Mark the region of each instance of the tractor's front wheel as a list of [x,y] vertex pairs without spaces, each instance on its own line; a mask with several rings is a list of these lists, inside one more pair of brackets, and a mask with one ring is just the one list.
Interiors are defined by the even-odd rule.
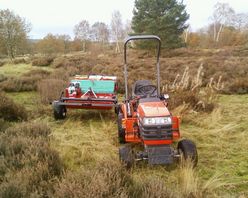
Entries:
[[134,163],[134,159],[135,160],[133,151],[130,145],[125,145],[119,148],[119,157],[121,162],[123,162],[126,167],[127,169],[128,167],[128,169],[132,167]]
[[198,161],[198,157],[197,150],[195,143],[193,141],[186,139],[179,141],[178,146],[178,152],[181,156],[181,161],[184,161],[189,160],[193,163],[193,167],[196,167]]
[[125,138],[125,129],[122,128],[122,123],[123,115],[124,114],[120,113],[118,115],[117,125],[118,123],[118,133],[119,143],[122,143],[120,144],[126,143]]
[[53,102],[54,118],[57,120],[61,119],[65,119],[67,111],[65,106],[58,104],[58,102],[56,101],[54,102]]

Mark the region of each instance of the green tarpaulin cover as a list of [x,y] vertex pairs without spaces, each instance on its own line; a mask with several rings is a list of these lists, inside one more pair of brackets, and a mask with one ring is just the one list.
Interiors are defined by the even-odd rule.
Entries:
[[78,83],[80,84],[81,91],[84,93],[88,91],[90,87],[95,93],[114,93],[114,91],[115,81],[107,80],[71,80],[71,83]]

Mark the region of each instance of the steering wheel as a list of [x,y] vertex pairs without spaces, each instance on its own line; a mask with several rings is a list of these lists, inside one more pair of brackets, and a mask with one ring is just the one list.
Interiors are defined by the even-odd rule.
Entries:
[[147,96],[147,95],[151,96],[153,93],[154,95],[154,93],[157,89],[158,88],[154,85],[145,85],[138,87],[137,91],[141,93],[142,95]]

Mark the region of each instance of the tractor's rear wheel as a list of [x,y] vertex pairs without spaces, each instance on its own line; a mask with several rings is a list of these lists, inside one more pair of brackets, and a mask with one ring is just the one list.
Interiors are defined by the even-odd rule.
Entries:
[[54,118],[57,120],[61,119],[65,119],[67,111],[65,106],[57,104],[59,103],[57,102],[53,102]]
[[135,160],[133,151],[130,145],[125,145],[119,148],[119,157],[121,161],[122,162],[123,162],[127,169],[128,167],[128,169],[131,168],[133,165]]
[[178,150],[179,154],[183,155],[181,157],[181,161],[184,161],[189,160],[193,163],[193,167],[196,167],[198,161],[198,157],[197,150],[195,143],[193,141],[187,139],[181,140],[178,144]]
[[120,113],[118,115],[117,125],[118,123],[118,133],[119,143],[122,143],[120,144],[126,143],[125,138],[125,129],[122,128],[122,123],[123,115],[124,114]]

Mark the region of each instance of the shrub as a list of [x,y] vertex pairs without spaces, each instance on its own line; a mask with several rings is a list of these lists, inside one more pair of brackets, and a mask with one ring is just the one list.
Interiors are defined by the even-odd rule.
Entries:
[[37,57],[32,60],[32,65],[35,66],[48,66],[53,62],[54,58],[55,57],[47,56],[49,57],[43,56],[45,57]]
[[50,130],[46,124],[38,123],[21,123],[7,129],[4,133],[0,134],[0,155],[3,156],[0,160],[0,197],[52,197],[54,184],[62,174],[64,170],[64,165],[57,151],[51,148],[49,143],[49,139]]
[[132,184],[130,177],[126,171],[126,170],[121,167],[118,163],[107,161],[108,162],[101,163],[91,169],[87,168],[74,173],[68,173],[64,178],[57,186],[55,189],[55,197],[97,197],[128,197],[128,186]]
[[67,82],[70,76],[73,76],[79,73],[79,70],[78,69],[73,67],[70,67],[66,69],[64,68],[57,69],[52,73],[51,74],[49,78],[52,79],[56,79],[63,80]]
[[21,135],[19,136],[24,136],[34,138],[43,137],[47,138],[51,131],[47,124],[41,123],[22,123],[15,126],[14,126],[8,129],[6,132],[9,135],[16,136]]
[[239,78],[236,80],[227,87],[223,92],[229,94],[247,94],[248,92],[248,79],[246,78]]
[[28,72],[23,74],[22,76],[25,77],[32,77],[37,79],[37,81],[41,79],[45,78],[50,75],[50,72],[46,70],[42,69],[35,69],[33,70],[32,70]]
[[7,78],[7,77],[2,74],[0,74],[0,82],[2,82],[8,79]]
[[64,89],[66,84],[65,83],[63,80],[55,79],[45,79],[38,82],[38,92],[39,92],[42,103],[47,104],[51,102],[56,99],[58,99],[61,94],[61,93]]
[[27,112],[25,108],[21,105],[14,103],[14,101],[6,96],[4,93],[0,93],[0,118],[1,118],[6,121],[18,121],[27,120]]
[[19,77],[17,78],[10,78],[7,80],[1,83],[0,86],[4,91],[8,92],[12,92],[29,91],[33,91],[37,89],[37,78],[33,77]]
[[4,65],[5,63],[6,65],[6,61],[1,60],[0,63],[0,67]]
[[58,154],[58,152],[51,148],[49,144],[48,134],[50,134],[50,129],[45,124],[37,123],[22,123],[15,126],[8,128],[0,137],[1,146],[0,151],[1,155],[4,155],[9,167],[16,169],[20,169],[26,166],[36,166],[38,163],[43,162],[48,164],[49,174],[52,176],[58,176],[62,173],[63,169],[63,164]]
[[37,82],[42,79],[47,78],[45,77],[49,76],[50,72],[40,69],[35,69],[37,70],[32,70],[24,74],[20,77],[16,78],[10,78],[7,80],[1,83],[0,86],[4,91],[8,92],[12,92],[29,91],[33,91],[37,90]]
[[14,59],[13,62],[15,64],[20,64],[24,63],[24,64],[28,63],[28,60],[27,60],[23,58],[16,58],[18,59]]
[[10,123],[1,118],[0,119],[0,132],[2,132],[6,130],[10,125]]
[[215,104],[216,93],[212,91],[206,89],[199,90],[201,89],[198,89],[193,91],[191,90],[178,90],[174,92],[170,93],[170,96],[171,100],[169,100],[169,107],[170,109],[174,109],[179,106],[184,104],[187,106],[185,110],[187,109],[190,110],[206,112],[210,112],[214,110]]
[[55,58],[52,65],[54,68],[58,68],[71,66],[75,66],[76,65],[72,65],[74,64],[67,59],[69,58],[63,57],[57,57],[59,58]]
[[25,192],[21,187],[21,182],[10,181],[10,182],[7,183],[7,182],[1,184],[0,189],[0,197],[5,198],[21,198],[25,197]]

